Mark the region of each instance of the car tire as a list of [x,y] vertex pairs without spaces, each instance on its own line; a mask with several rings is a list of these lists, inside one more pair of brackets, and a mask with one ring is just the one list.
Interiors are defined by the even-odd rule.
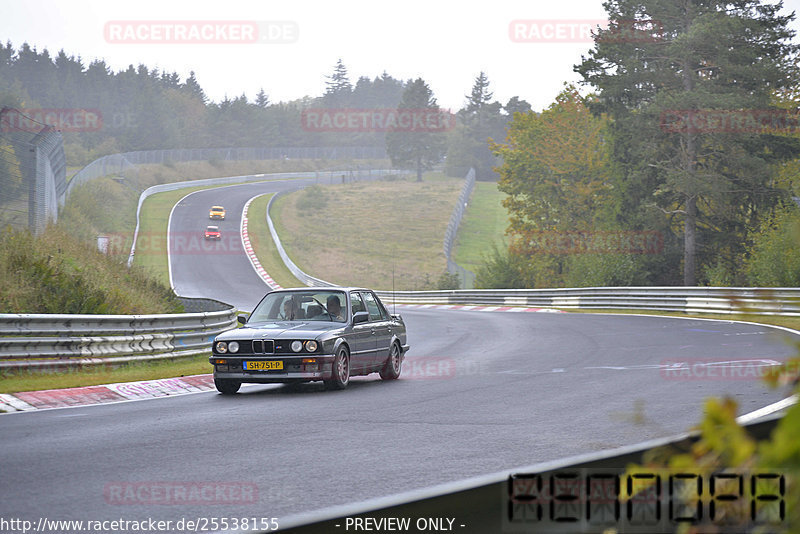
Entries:
[[338,351],[332,365],[332,374],[331,379],[324,381],[326,388],[332,390],[342,390],[346,388],[349,383],[350,376],[349,353],[345,347],[341,347]]
[[397,343],[393,343],[387,360],[380,372],[381,379],[386,380],[394,380],[399,377],[402,369],[402,352]]
[[216,379],[215,377],[214,381],[216,389],[223,395],[231,395],[236,394],[239,390],[241,386],[241,382],[237,380],[223,379]]

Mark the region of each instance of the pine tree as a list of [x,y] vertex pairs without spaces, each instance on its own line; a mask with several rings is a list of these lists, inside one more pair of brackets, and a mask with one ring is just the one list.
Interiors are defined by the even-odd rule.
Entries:
[[494,93],[489,91],[489,85],[490,83],[485,72],[481,71],[475,81],[470,94],[466,96],[467,100],[466,111],[469,113],[476,113],[490,103]]
[[324,99],[328,104],[341,106],[346,105],[352,92],[353,88],[349,80],[347,70],[341,59],[339,59],[332,74],[325,77],[329,80],[326,83],[326,90],[324,95]]
[[688,117],[692,113],[719,110],[738,112],[769,109],[774,92],[797,84],[797,46],[789,42],[795,33],[787,27],[794,15],[781,16],[782,3],[767,4],[759,0],[609,0],[605,5],[610,21],[609,28],[597,32],[594,49],[574,69],[599,90],[599,102],[594,111],[611,115],[615,155],[625,173],[618,187],[623,218],[647,205],[658,208],[683,226],[683,284],[695,286],[697,265],[731,248],[741,247],[750,218],[777,200],[777,193],[770,185],[770,165],[798,152],[798,143],[764,132],[703,131],[692,128],[674,130],[663,123],[664,116]]
[[192,70],[189,77],[183,85],[182,90],[206,103],[207,102],[207,98],[202,88],[196,78],[194,70]]
[[[403,131],[391,131],[386,134],[386,148],[393,165],[397,167],[415,169],[417,174],[417,181],[422,181],[422,171],[430,168],[441,161],[445,151],[445,142],[443,133],[432,131],[405,130]],[[416,110],[429,109],[433,111],[440,111],[437,102],[433,95],[432,91],[421,77],[407,84],[398,107],[398,113],[408,110]]]
[[260,108],[264,108],[268,107],[269,103],[269,98],[262,87],[259,92],[256,96],[255,104]]
[[490,82],[485,72],[480,72],[476,78],[465,106],[458,112],[459,124],[449,137],[447,172],[451,175],[462,175],[471,167],[475,168],[477,180],[493,180],[496,176],[493,170],[498,161],[489,148],[489,139],[501,139],[504,134],[504,128],[507,119],[502,114],[502,105],[498,102],[492,102],[493,94],[489,89]]

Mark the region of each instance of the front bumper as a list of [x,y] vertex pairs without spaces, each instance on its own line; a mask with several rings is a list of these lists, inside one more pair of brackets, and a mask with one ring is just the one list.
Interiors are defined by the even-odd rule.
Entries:
[[[238,380],[244,383],[277,383],[328,380],[332,377],[332,368],[335,355],[312,355],[308,354],[300,357],[294,355],[284,357],[278,356],[265,358],[261,355],[257,356],[240,356],[235,358],[219,355],[215,355],[209,358],[209,362],[214,365],[214,379],[225,379]],[[283,361],[284,370],[257,371],[243,370],[242,361]],[[228,370],[219,370],[214,361],[219,359],[224,359],[228,361]],[[302,358],[313,358],[317,360],[316,369],[309,369],[314,364],[302,364]]]

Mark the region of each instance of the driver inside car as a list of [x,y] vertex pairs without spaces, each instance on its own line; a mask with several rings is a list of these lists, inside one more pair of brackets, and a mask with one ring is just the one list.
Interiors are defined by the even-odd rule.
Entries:
[[278,319],[289,320],[294,320],[300,318],[296,308],[294,305],[294,302],[292,298],[286,300],[283,304],[283,311],[279,315]]
[[339,298],[335,295],[331,295],[327,298],[326,305],[327,309],[329,313],[333,320],[344,320],[343,311],[342,313],[341,304]]

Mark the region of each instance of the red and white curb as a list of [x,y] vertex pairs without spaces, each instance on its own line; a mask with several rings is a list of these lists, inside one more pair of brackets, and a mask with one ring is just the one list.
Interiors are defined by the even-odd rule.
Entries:
[[248,221],[247,212],[252,201],[263,195],[258,195],[249,199],[244,206],[241,219],[240,233],[243,247],[253,268],[269,287],[273,289],[281,289],[281,286],[273,280],[260,263],[254,251],[249,237],[248,228]]
[[62,389],[20,392],[9,394],[0,394],[0,411],[11,413],[47,409],[83,406],[165,397],[214,390],[213,374],[203,374],[181,377],[133,382],[118,383]]
[[[542,308],[518,306],[492,306],[470,305],[454,305],[432,304],[408,304],[396,303],[397,307],[409,309],[425,309],[448,310],[478,311],[489,312],[526,312],[549,313],[568,313],[561,310],[550,308]],[[390,304],[385,304],[389,307],[393,306],[389,300]]]

